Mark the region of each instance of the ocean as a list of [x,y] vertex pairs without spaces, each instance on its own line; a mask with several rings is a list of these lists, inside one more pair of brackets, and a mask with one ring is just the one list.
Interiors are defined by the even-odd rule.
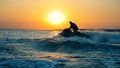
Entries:
[[73,37],[63,37],[58,34],[62,31],[53,31],[35,30],[0,30],[0,68],[120,68],[120,30],[118,29],[104,29],[98,30],[84,29],[79,31],[82,33],[87,34],[91,37],[89,38],[83,38],[75,36]]

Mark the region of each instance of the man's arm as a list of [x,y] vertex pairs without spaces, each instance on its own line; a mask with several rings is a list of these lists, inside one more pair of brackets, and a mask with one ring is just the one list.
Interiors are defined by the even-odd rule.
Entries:
[[73,28],[72,27],[71,25],[69,29]]

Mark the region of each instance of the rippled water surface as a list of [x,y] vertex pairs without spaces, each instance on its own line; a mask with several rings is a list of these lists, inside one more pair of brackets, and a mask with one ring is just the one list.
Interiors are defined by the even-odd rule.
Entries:
[[115,68],[120,67],[120,32],[118,31],[112,30],[100,30],[102,31],[96,30],[93,31],[89,30],[83,30],[80,32],[90,35],[90,38],[83,38],[75,36],[66,38],[59,35],[59,33],[62,31],[44,31],[26,30],[0,30],[0,68],[8,68],[12,67],[13,68]]

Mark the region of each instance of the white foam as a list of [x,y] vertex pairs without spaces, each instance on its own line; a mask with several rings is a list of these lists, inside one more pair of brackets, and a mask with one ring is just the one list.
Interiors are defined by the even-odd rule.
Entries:
[[89,39],[79,37],[75,36],[76,37],[70,37],[65,39],[67,42],[67,40],[72,41],[83,42],[86,43],[84,42],[88,42],[92,43],[93,42]]

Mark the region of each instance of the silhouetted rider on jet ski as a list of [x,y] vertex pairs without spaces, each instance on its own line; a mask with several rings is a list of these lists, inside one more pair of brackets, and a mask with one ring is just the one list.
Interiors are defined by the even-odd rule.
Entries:
[[67,28],[63,30],[60,34],[61,35],[64,37],[71,37],[75,36],[87,38],[90,38],[90,36],[86,34],[82,33],[77,30],[79,30],[78,26],[74,23],[70,21],[69,20],[70,26],[70,28]]
[[78,30],[79,29],[77,25],[71,21],[69,22],[70,24],[70,29],[69,27],[70,31],[72,28],[73,32],[77,32]]

